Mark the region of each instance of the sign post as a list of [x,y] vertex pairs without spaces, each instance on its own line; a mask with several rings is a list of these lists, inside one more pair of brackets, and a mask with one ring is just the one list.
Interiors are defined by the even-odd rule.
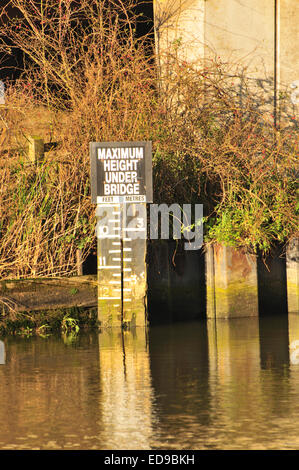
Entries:
[[146,316],[146,249],[147,227],[146,202],[152,202],[152,159],[151,142],[120,142],[98,143],[92,142],[90,146],[91,164],[91,201],[96,204],[98,257],[98,319],[102,327],[124,327],[145,326],[147,321]]

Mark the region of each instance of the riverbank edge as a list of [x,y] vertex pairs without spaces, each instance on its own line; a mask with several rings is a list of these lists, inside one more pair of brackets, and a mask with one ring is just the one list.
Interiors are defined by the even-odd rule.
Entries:
[[66,334],[88,329],[98,329],[97,294],[97,281],[96,276],[91,275],[87,276],[78,276],[62,278],[40,278],[0,280],[0,336],[11,335],[19,335],[30,336],[34,335],[45,336],[63,330]]
[[77,333],[83,330],[99,330],[99,324],[97,318],[97,307],[74,307],[68,308],[61,308],[48,310],[11,313],[1,317],[0,324],[0,336],[12,335],[31,336],[36,335],[44,337],[59,331],[66,333]]

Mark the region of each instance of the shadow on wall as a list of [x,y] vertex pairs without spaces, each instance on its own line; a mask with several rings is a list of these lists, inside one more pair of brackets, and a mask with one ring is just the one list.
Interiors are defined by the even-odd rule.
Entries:
[[147,262],[148,266],[148,302],[149,320],[150,324],[165,323],[179,321],[190,321],[205,318],[206,304],[205,263],[203,250],[185,251],[183,240],[150,240],[148,244]]
[[287,290],[286,261],[285,247],[279,246],[272,248],[271,254],[266,257],[259,255],[257,259],[258,288],[259,316],[288,315]]

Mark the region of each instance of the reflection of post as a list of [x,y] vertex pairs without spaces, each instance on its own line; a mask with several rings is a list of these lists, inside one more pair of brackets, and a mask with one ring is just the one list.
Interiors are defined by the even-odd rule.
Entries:
[[[253,402],[250,396],[255,395],[258,399],[259,391],[257,388],[260,363],[259,326],[258,318],[231,319],[230,321],[216,320],[212,319],[208,320],[209,356],[210,377],[211,385],[211,394],[215,395],[220,388],[221,391],[223,386],[227,386],[231,393],[220,395],[215,397],[222,408],[230,411],[233,416],[241,402],[251,406]],[[233,379],[236,384],[246,383],[246,387],[242,388],[242,393],[238,394],[235,389],[228,386]]]
[[100,379],[102,392],[100,402],[102,430],[101,439],[107,449],[149,449],[151,437],[153,433],[152,424],[152,412],[151,407],[152,397],[149,354],[147,348],[146,331],[143,327],[129,331],[105,330],[99,334],[99,349]]
[[0,363],[1,365],[5,364],[5,346],[3,342],[4,341],[0,341]]
[[[290,364],[289,349],[288,322],[288,315],[280,313],[272,316],[261,316],[259,319],[260,345],[261,367],[261,391],[264,409],[270,414],[271,418],[275,417],[283,419],[286,416],[291,416],[291,401],[289,397],[291,390],[289,362]],[[289,447],[292,448],[292,443]]]

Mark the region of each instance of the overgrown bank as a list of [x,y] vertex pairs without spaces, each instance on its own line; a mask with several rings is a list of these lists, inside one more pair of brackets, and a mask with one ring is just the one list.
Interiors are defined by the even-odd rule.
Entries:
[[0,318],[0,336],[11,335],[18,335],[24,337],[29,337],[37,335],[41,337],[46,338],[55,333],[61,333],[65,338],[70,340],[74,339],[79,332],[88,329],[98,329],[97,312],[97,308],[80,308],[75,307],[67,309],[57,309],[45,311],[25,312],[14,313],[10,312],[5,315],[2,314]]
[[[21,13],[20,17],[8,18],[0,33],[0,38],[9,37],[12,44],[22,49],[28,58],[27,68],[19,82],[7,86],[7,105],[1,109],[0,152],[0,277],[7,278],[71,275],[77,270],[77,249],[82,250],[83,260],[95,247],[95,211],[90,201],[89,164],[89,141],[149,140],[153,141],[154,203],[203,203],[205,214],[205,240],[266,251],[277,242],[284,243],[298,233],[298,124],[292,118],[285,127],[274,128],[266,97],[259,96],[243,81],[242,101],[230,67],[219,60],[192,65],[180,61],[177,56],[178,43],[163,59],[163,76],[158,68],[156,59],[147,38],[136,38],[135,25],[140,18],[134,16],[134,2],[117,3],[94,0],[75,2],[49,0],[38,7],[31,1],[11,0]],[[28,165],[26,157],[27,135],[39,134],[48,143],[58,142],[39,165]],[[3,43],[1,49],[9,54],[7,46]]]

